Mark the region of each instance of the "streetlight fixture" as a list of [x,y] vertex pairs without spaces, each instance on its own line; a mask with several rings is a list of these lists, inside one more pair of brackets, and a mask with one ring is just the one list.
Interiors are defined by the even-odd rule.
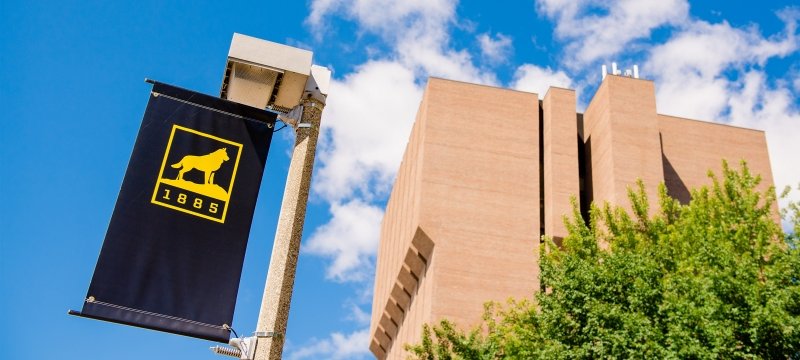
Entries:
[[255,360],[280,359],[285,339],[285,333],[306,209],[321,118],[327,97],[331,73],[326,67],[312,65],[312,52],[235,33],[231,43],[219,97],[255,107],[272,110],[281,114],[277,117],[293,128],[296,134],[294,148],[288,173],[255,336],[244,340],[234,339],[230,343],[239,351],[225,352],[217,346],[215,352]]

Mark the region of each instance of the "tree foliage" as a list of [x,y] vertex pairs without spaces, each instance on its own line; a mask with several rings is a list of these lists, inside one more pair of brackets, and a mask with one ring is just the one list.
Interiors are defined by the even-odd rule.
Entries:
[[548,239],[540,255],[541,283],[548,290],[537,293],[533,300],[509,301],[507,305],[487,304],[482,326],[465,333],[446,320],[432,327],[425,325],[421,343],[405,347],[416,357],[422,359],[586,359],[611,358],[706,359],[800,359],[800,250],[798,246],[800,208],[796,203],[787,206],[785,215],[794,226],[793,234],[785,235],[776,221],[774,190],[758,192],[760,178],[751,174],[744,162],[739,170],[732,169],[724,162],[721,178],[709,173],[713,184],[692,191],[692,201],[684,206],[668,196],[664,185],[660,185],[659,208],[653,216],[648,216],[649,205],[642,182],[630,192],[631,214],[618,207],[591,207],[588,224],[582,218],[576,205],[571,219],[565,219],[569,233],[560,248]]

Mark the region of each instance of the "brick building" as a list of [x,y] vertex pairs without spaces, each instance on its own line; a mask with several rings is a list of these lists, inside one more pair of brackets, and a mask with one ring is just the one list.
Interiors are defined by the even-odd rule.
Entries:
[[561,216],[571,213],[570,197],[575,196],[584,208],[591,201],[627,205],[627,187],[643,178],[649,198],[656,199],[658,183],[665,182],[671,196],[688,203],[689,189],[708,183],[707,170],[719,171],[722,158],[734,163],[746,158],[752,171],[763,176],[765,187],[773,184],[764,131],[760,131],[657,114],[654,82],[609,74],[605,78],[583,114],[577,113],[575,91],[551,87],[541,102],[536,94],[434,78],[429,79],[383,219],[376,271],[370,334],[370,349],[378,359],[405,359],[404,344],[420,340],[422,325],[446,318],[465,328],[479,323],[485,301],[529,297],[539,288],[537,254],[542,234],[558,239],[566,235]]

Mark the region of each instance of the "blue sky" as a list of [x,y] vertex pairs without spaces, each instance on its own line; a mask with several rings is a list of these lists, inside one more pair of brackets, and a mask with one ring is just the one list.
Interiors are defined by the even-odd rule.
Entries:
[[[206,341],[68,316],[66,310],[81,308],[148,97],[147,77],[209,94],[218,94],[231,35],[236,32],[314,50],[315,63],[332,68],[334,80],[323,120],[323,130],[289,322],[285,357],[291,359],[368,359],[367,343],[375,253],[383,210],[428,75],[527,90],[543,95],[549,84],[577,89],[581,111],[599,83],[601,64],[616,61],[624,68],[638,63],[643,78],[656,80],[658,112],[766,130],[774,175],[778,186],[800,182],[796,156],[800,151],[800,40],[797,25],[800,9],[790,7],[792,1],[745,1],[615,0],[600,6],[588,1],[551,0],[498,2],[438,0],[325,0],[270,2],[137,1],[132,3],[89,1],[0,1],[0,97],[4,111],[0,131],[0,186],[3,202],[0,212],[0,307],[3,311],[1,359],[59,358],[170,359],[215,359]],[[248,247],[233,328],[242,335],[254,331],[285,178],[292,135],[286,130],[273,140]]]

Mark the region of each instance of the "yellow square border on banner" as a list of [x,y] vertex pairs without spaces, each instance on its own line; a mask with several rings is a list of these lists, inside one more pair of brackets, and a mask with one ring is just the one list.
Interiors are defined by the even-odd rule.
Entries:
[[[195,216],[221,223],[225,222],[226,217],[229,206],[233,187],[235,180],[242,151],[243,145],[235,142],[179,125],[173,124],[173,125],[165,152],[153,192],[151,203],[166,207],[175,210]],[[169,204],[157,200],[157,196],[158,190],[168,158],[176,130],[179,130],[234,146],[238,148],[238,150],[230,183],[227,190],[228,196],[223,213],[221,218],[216,218],[195,212]]]

